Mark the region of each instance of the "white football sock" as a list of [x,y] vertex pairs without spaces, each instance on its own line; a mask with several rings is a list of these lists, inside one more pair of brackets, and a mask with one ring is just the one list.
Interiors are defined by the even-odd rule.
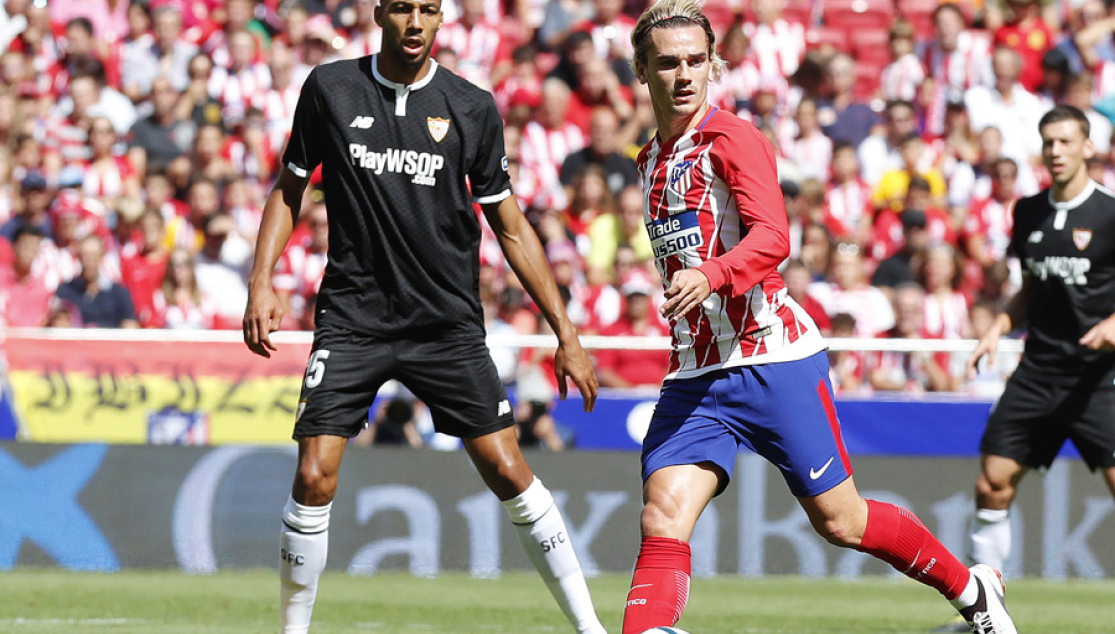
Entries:
[[328,528],[331,503],[317,507],[301,505],[290,497],[283,511],[280,544],[281,561],[279,571],[281,586],[280,592],[281,634],[304,634],[308,632],[319,579],[326,565],[328,546]]
[[569,532],[551,494],[536,477],[531,485],[517,497],[503,502],[517,531],[519,539],[530,561],[544,581],[567,618],[580,634],[602,634],[606,632],[597,618],[587,584],[569,537]]
[[977,602],[979,598],[979,583],[975,575],[972,574],[965,588],[960,595],[950,601],[951,605],[958,610],[962,610],[971,606]]
[[1005,563],[1010,554],[1012,543],[1011,525],[1008,510],[977,509],[972,521],[970,530],[969,555],[974,563],[985,564],[1001,572],[1004,570]]

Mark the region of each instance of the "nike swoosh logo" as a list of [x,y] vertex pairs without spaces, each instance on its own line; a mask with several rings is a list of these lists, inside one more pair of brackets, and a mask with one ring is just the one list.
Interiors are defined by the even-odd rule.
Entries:
[[820,470],[810,469],[809,476],[811,480],[816,480],[820,478],[827,470],[834,460],[835,455],[828,460]]
[[635,585],[630,588],[629,593],[637,589],[641,588],[650,587],[654,585],[655,584],[638,584],[640,585]]

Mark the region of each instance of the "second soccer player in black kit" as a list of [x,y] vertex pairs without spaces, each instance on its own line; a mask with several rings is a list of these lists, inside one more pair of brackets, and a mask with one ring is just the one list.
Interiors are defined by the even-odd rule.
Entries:
[[318,66],[303,85],[281,176],[267,201],[259,235],[244,326],[245,342],[254,353],[269,357],[270,333],[277,329],[283,313],[271,286],[271,272],[291,234],[307,179],[319,164],[330,224],[328,262],[316,309],[316,329],[293,431],[300,450],[292,495],[284,508],[280,547],[281,617],[283,634],[307,633],[319,578],[325,566],[331,505],[346,443],[364,427],[371,402],[383,382],[397,378],[430,407],[437,430],[460,438],[484,481],[506,507],[528,556],[577,632],[602,634],[568,531],[550,493],[532,473],[517,445],[512,410],[487,349],[478,291],[480,226],[471,202],[479,202],[510,263],[557,334],[556,373],[563,398],[568,378],[578,386],[590,411],[598,388],[590,359],[580,345],[538,241],[512,194],[503,147],[501,119],[491,95],[438,66],[429,55],[442,19],[440,0],[388,0],[375,8],[375,20],[383,29],[381,54]]
[[1022,476],[1030,469],[1049,467],[1067,438],[1072,440],[1090,469],[1099,470],[1115,495],[1115,194],[1090,180],[1085,163],[1093,154],[1087,115],[1072,106],[1058,106],[1044,115],[1039,124],[1044,162],[1053,179],[1050,189],[1019,201],[1015,208],[1011,249],[1023,263],[1025,274],[1022,290],[1008,302],[1007,308],[977,346],[969,360],[968,374],[973,377],[978,360],[985,354],[995,359],[999,337],[1017,328],[1028,327],[1024,355],[990,416],[981,445],[982,469],[977,482],[977,508],[970,541],[972,559],[1001,570],[1011,550],[1009,509]]

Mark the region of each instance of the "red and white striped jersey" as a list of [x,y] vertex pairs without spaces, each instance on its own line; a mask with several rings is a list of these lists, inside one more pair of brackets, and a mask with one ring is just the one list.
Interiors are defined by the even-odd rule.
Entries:
[[125,156],[115,156],[112,161],[98,168],[90,164],[81,165],[83,175],[82,192],[87,196],[98,198],[116,198],[122,196],[126,193],[124,187],[126,179],[137,178],[137,173]]
[[524,126],[521,137],[520,148],[520,169],[533,172],[539,184],[540,193],[552,194],[561,189],[559,177],[561,165],[569,155],[585,147],[584,133],[574,123],[566,122],[561,128],[547,129],[534,120]]
[[1093,103],[1097,103],[1115,94],[1115,62],[1104,60],[1098,63],[1093,69]]
[[838,237],[844,237],[852,235],[856,232],[859,222],[872,206],[872,190],[861,177],[841,185],[831,182],[825,195],[825,224]]
[[496,26],[480,23],[470,28],[459,22],[443,24],[437,34],[436,41],[438,48],[447,48],[453,50],[458,56],[457,73],[474,84],[487,90],[491,90],[491,75],[497,64],[510,58],[509,52],[503,42],[502,34]]
[[991,70],[991,39],[987,33],[967,30],[959,34],[956,48],[951,51],[944,51],[936,41],[930,42],[922,51],[922,63],[930,77],[934,78],[941,87],[958,95],[977,85],[990,85],[994,82]]
[[954,291],[944,297],[939,296],[935,293],[926,294],[923,306],[923,328],[928,337],[934,338],[955,339],[963,338],[966,334],[968,323],[968,306],[967,301],[963,293],[959,291]]
[[778,19],[769,24],[746,23],[741,26],[750,41],[750,50],[754,52],[760,73],[765,77],[779,77],[788,78],[796,71],[805,54],[806,48],[805,30],[802,24]]
[[832,140],[817,129],[815,133],[795,138],[783,148],[783,152],[786,157],[798,165],[801,170],[803,178],[812,178],[823,182],[830,175],[833,144]]
[[697,268],[708,277],[713,292],[699,307],[674,322],[672,329],[673,347],[667,379],[691,377],[722,368],[803,359],[823,349],[825,343],[812,319],[788,294],[776,269],[789,253],[788,221],[776,174],[774,149],[752,124],[713,108],[698,126],[666,144],[656,136],[641,152],[637,163],[644,183],[644,219],[653,247],[657,267],[667,287],[674,274],[685,268]]
[[355,33],[351,38],[341,55],[342,59],[354,59],[380,53],[382,41],[382,29],[377,26],[372,26],[368,31]]
[[1013,200],[1005,205],[991,197],[974,200],[964,221],[963,233],[969,236],[978,235],[985,239],[984,247],[994,259],[1001,260],[1006,257],[1010,241],[1013,222]]
[[888,64],[881,72],[880,83],[880,95],[885,100],[899,100],[914,101],[926,76],[924,67],[915,54],[909,53]]
[[[709,82],[708,87],[708,99],[710,104],[728,112],[737,112],[741,103],[750,99],[763,82],[758,66],[753,59],[745,58],[738,63],[730,66],[725,71],[718,82]],[[778,82],[776,80],[770,83],[785,85],[784,81]]]
[[320,287],[328,259],[326,253],[314,253],[305,246],[301,245],[290,245],[281,255],[273,277],[273,284],[276,289],[305,294],[316,293]]
[[261,98],[271,87],[271,79],[270,70],[266,64],[256,63],[235,72],[222,67],[215,67],[211,72],[207,86],[210,96],[221,102],[223,116],[227,125],[234,125],[239,123],[253,100]]
[[269,142],[272,152],[278,157],[284,148],[292,126],[294,113],[301,90],[301,86],[292,83],[283,90],[278,90],[273,87],[263,93],[257,93],[251,102],[252,107],[259,109],[263,114]]

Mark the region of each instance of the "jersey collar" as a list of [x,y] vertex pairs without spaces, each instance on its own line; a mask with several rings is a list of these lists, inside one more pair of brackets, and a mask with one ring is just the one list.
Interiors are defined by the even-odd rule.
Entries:
[[399,83],[389,80],[380,73],[378,69],[378,54],[372,56],[371,63],[372,73],[375,80],[380,83],[399,92],[418,90],[427,85],[431,82],[439,66],[435,59],[430,59],[431,66],[426,75],[414,83],[408,84]]
[[1054,200],[1052,196],[1052,189],[1050,189],[1048,196],[1049,203],[1054,209],[1059,211],[1064,210],[1068,211],[1077,208],[1087,200],[1094,192],[1096,188],[1096,183],[1090,178],[1087,184],[1080,194],[1070,200],[1061,202]]

